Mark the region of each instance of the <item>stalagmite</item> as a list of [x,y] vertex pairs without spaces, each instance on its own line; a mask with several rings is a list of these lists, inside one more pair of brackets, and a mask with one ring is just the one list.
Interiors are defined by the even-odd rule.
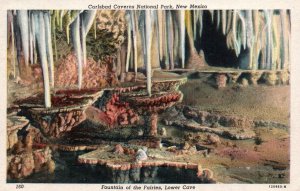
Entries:
[[192,22],[192,16],[190,11],[186,11],[186,28],[188,40],[188,46],[189,58],[186,65],[186,68],[191,69],[199,69],[206,65],[203,53],[204,52],[200,50],[200,52],[198,55],[196,48],[195,49],[195,44],[193,39]]
[[180,19],[180,39],[181,55],[181,64],[182,68],[185,68],[185,10],[181,10],[179,11],[180,17],[179,15]]
[[22,49],[24,55],[25,63],[27,66],[29,63],[29,36],[28,19],[28,11],[26,10],[18,10],[17,13],[17,18],[18,24],[20,28],[21,33]]
[[82,75],[83,71],[82,66],[82,55],[80,39],[80,20],[78,16],[71,25],[72,39],[75,52],[77,58],[78,76],[78,88],[81,89],[82,83]]
[[34,13],[35,22],[36,26],[35,35],[37,39],[37,46],[39,54],[40,60],[42,67],[43,77],[44,87],[45,107],[51,107],[50,85],[49,82],[49,75],[47,59],[46,44],[45,27],[43,13],[44,12],[40,11]]
[[152,25],[151,18],[151,11],[149,10],[145,10],[145,26],[146,44],[146,63],[147,81],[147,92],[150,97],[151,95],[151,85],[152,87],[151,78],[152,73],[151,70],[151,52],[152,32],[152,28],[151,23]]
[[130,59],[131,49],[131,43],[132,45],[131,36],[132,27],[131,22],[131,17],[129,12],[127,12],[125,16],[127,21],[127,49],[126,64],[126,72],[130,71],[129,70]]

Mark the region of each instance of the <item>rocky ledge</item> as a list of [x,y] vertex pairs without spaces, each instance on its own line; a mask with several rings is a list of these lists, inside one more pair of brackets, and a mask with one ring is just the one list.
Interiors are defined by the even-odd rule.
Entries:
[[13,115],[8,115],[7,118],[7,149],[9,149],[13,148],[14,145],[18,142],[18,138],[17,134],[19,130],[28,125],[29,121],[29,120],[24,117]]
[[198,151],[194,148],[195,149],[183,150],[179,150],[171,148],[151,149],[140,148],[135,145],[126,145],[126,146],[118,144],[114,146],[100,146],[97,150],[78,156],[78,162],[84,164],[97,165],[103,165],[113,170],[118,170],[125,171],[143,168],[144,167],[170,167],[195,170],[197,174],[194,176],[198,176],[199,180],[205,178],[213,181],[213,176],[212,172],[208,169],[202,169],[201,165],[192,162],[188,162],[187,157],[192,154],[195,156],[201,157],[204,153],[202,151]]

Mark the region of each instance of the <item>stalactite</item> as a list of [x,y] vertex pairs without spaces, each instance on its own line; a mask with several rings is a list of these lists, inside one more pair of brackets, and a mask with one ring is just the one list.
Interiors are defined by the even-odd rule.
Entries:
[[198,12],[198,16],[199,30],[199,37],[201,40],[203,28],[203,11],[202,10],[198,10],[199,14]]
[[168,23],[167,18],[168,20],[166,11],[163,11],[163,15],[162,13],[163,19],[163,28],[162,33],[163,31],[162,36],[162,46],[163,50],[162,59],[164,62],[165,69],[169,69],[170,67],[168,66],[170,66],[168,50],[168,31],[169,33],[167,26],[167,21]]
[[51,14],[51,31],[53,44],[55,60],[56,62],[58,59],[57,49],[56,40],[56,33],[55,18],[55,11],[52,11]]
[[20,28],[21,33],[22,49],[24,55],[25,63],[28,67],[29,61],[29,36],[28,19],[28,11],[26,10],[18,10],[17,13],[17,18],[18,24]]
[[147,91],[149,96],[151,96],[151,85],[152,87],[151,78],[152,73],[151,70],[151,51],[152,33],[152,29],[151,24],[152,26],[151,17],[151,11],[149,10],[145,10],[145,26],[146,44],[146,58],[147,56],[146,63],[147,83]]
[[254,10],[252,11],[253,21],[253,46],[252,44],[253,52],[251,67],[250,68],[254,70],[258,69],[259,60],[258,59],[260,50],[261,50],[260,46],[260,42],[258,37],[259,37],[260,32],[259,32],[261,24],[260,21],[260,17],[259,12],[258,10]]
[[139,14],[135,11],[131,11],[130,14],[130,16],[132,24],[132,27],[133,31],[132,29],[133,43],[133,50],[134,58],[133,56],[134,60],[133,59],[134,66],[135,78],[135,80],[137,76],[138,60],[137,39],[138,23],[138,18],[137,14]]
[[[289,66],[288,65],[290,62],[290,49],[291,33],[291,20],[290,13],[288,14],[286,14],[286,18],[284,18],[288,21],[286,21],[287,25],[287,41],[286,39],[287,47],[287,52],[286,56],[287,58],[287,62],[284,68],[284,69],[288,69]],[[287,9],[286,11],[288,11]]]
[[176,16],[176,12],[174,11],[172,11],[173,15],[173,29],[172,29],[174,32],[174,39],[173,48],[174,60],[175,64],[174,62],[174,68],[175,66],[176,64],[179,68],[179,47],[180,49],[179,44],[179,32],[178,28],[179,30],[178,20]]
[[168,48],[168,53],[169,57],[170,69],[174,69],[174,57],[173,48],[174,40],[173,29],[173,25],[172,14],[170,10],[168,11],[167,12],[167,33],[168,39],[167,37],[168,44],[167,42]]
[[82,66],[82,54],[80,38],[80,19],[78,16],[71,25],[71,27],[72,39],[75,52],[77,58],[78,76],[78,88],[81,89],[82,83],[82,75],[83,71]]
[[164,58],[163,53],[164,49],[163,45],[164,33],[164,25],[165,21],[164,14],[166,12],[162,10],[158,10],[158,25],[159,41],[159,52],[160,62],[163,62]]
[[198,19],[199,15],[198,17],[199,12],[196,10],[191,10],[193,13],[193,34],[194,42],[196,40],[197,28],[197,23]]
[[98,38],[97,37],[97,30],[96,19],[94,19],[93,25],[94,35],[94,39]]
[[220,23],[221,19],[220,16],[221,18],[220,14],[220,10],[216,10],[217,18],[216,16],[216,21],[217,25],[216,23],[216,29],[219,30]]
[[252,68],[251,64],[252,66],[253,52],[253,28],[252,11],[250,10],[246,10],[245,16],[246,30],[246,43],[247,47],[250,52],[249,54],[249,58],[248,69],[252,69]]
[[184,10],[180,10],[179,12],[180,24],[180,38],[181,54],[181,64],[182,68],[185,68],[185,12]]
[[[144,62],[143,61],[144,68],[147,68],[146,61],[147,57],[146,52],[146,43],[145,26],[145,11],[140,11],[137,13],[139,13],[137,17],[138,21],[138,29],[141,39],[141,46],[142,46],[141,48]],[[137,51],[136,49],[135,51]]]
[[80,13],[80,11],[76,10],[71,10],[73,11],[68,11],[65,16],[64,19],[64,24],[67,38],[67,42],[69,45],[69,35],[70,27],[71,23],[73,23]]
[[126,65],[126,72],[130,71],[129,70],[130,59],[131,49],[132,42],[131,37],[132,26],[131,23],[131,17],[129,12],[127,10],[125,17],[127,21],[127,50]]
[[81,30],[82,30],[82,43],[83,61],[83,65],[86,66],[86,36],[87,36],[89,31],[91,28],[97,12],[96,10],[87,10],[80,14],[80,16],[82,20]]
[[261,31],[259,37],[260,47],[261,51],[260,49],[261,58],[260,69],[266,69],[267,57],[267,46],[266,48],[267,40],[267,23],[266,14],[265,16],[264,12],[260,12],[261,19],[260,22],[262,26]]
[[232,26],[232,13],[233,11],[232,10],[228,10],[226,16],[226,20],[227,18],[226,23],[226,35],[228,33]]
[[246,47],[246,38],[247,40],[246,33],[246,27],[245,18],[242,11],[239,11],[237,12],[240,19],[241,29],[241,31],[239,33],[241,37],[241,43],[243,48],[245,49]]
[[157,10],[153,10],[151,13],[152,27],[152,37],[151,54],[151,64],[152,68],[159,69],[161,69],[160,61],[159,56],[159,42],[158,25],[158,20],[157,15],[158,17]]
[[188,37],[189,43],[189,49],[190,53],[195,53],[196,51],[195,47],[194,46],[193,36],[192,29],[192,23],[191,12],[187,11],[186,12],[185,18],[186,22],[186,29]]
[[213,24],[214,20],[214,10],[209,10],[211,17],[211,21]]
[[12,60],[13,72],[13,77],[15,80],[16,76],[16,61],[15,44],[14,28],[13,19],[13,15],[12,11],[8,11],[8,20],[11,33],[11,56]]
[[165,64],[165,69],[170,69],[170,62],[169,45],[169,40],[170,40],[169,38],[170,34],[168,34],[172,32],[170,28],[169,29],[170,25],[170,21],[169,18],[170,16],[168,12],[169,11],[164,11],[164,15],[163,13],[165,24],[164,22],[164,27],[163,31],[164,29],[163,44],[163,56]]
[[288,31],[288,26],[286,20],[287,17],[286,10],[280,10],[281,25],[282,31],[282,36],[281,38],[283,42],[282,43],[282,52],[281,56],[282,62],[281,67],[282,69],[286,69],[288,64],[288,39],[289,35],[287,31]]
[[34,64],[34,55],[33,57],[34,52],[34,48],[33,44],[34,44],[32,28],[30,24],[31,22],[31,18],[30,14],[31,15],[29,11],[28,13],[28,22],[27,26],[28,24],[29,34],[29,55],[30,53],[29,58],[29,60],[31,64]]
[[240,52],[237,50],[239,50],[238,46],[237,35],[236,30],[237,26],[236,28],[237,17],[236,19],[237,15],[237,11],[235,10],[234,9],[233,13],[232,28],[233,32],[232,36],[233,34],[233,45],[237,58]]
[[273,12],[272,10],[268,10],[268,17],[269,21],[268,28],[268,41],[269,39],[268,47],[268,51],[267,49],[269,60],[269,65],[268,69],[272,69],[273,61],[273,46],[274,42],[272,32],[273,18],[272,20],[273,16]]
[[38,11],[33,13],[34,21],[36,25],[35,31],[35,34],[37,42],[37,46],[39,54],[43,74],[44,90],[45,103],[45,107],[51,107],[51,101],[49,77],[48,65],[47,60],[46,43],[45,26],[43,13],[42,11]]
[[222,16],[222,32],[224,36],[226,33],[226,29],[227,21],[226,23],[227,19],[226,21],[227,17],[226,10],[221,10]]
[[52,45],[51,34],[50,17],[49,12],[45,12],[43,16],[44,16],[44,22],[45,32],[46,48],[47,60],[50,72],[50,86],[53,87],[54,87],[54,65],[53,56]]
[[85,42],[86,38],[85,37],[85,33],[83,25],[83,18],[81,14],[77,17],[79,18],[79,22],[80,28],[79,26],[80,36],[80,42],[81,50],[82,62],[82,66],[84,69],[86,65],[86,61],[84,57],[85,57],[86,53],[86,46]]
[[60,25],[60,11],[58,10],[54,10],[55,14],[55,25],[58,26]]
[[62,32],[63,28],[63,22],[64,10],[60,10],[62,11],[59,11],[59,15],[58,22],[59,28]]
[[[7,24],[8,32],[10,31],[10,34],[8,34],[7,39],[8,41],[7,42],[9,47],[9,42],[11,45],[11,51],[10,53],[11,55],[13,72],[12,72],[14,80],[16,78],[16,74],[15,61],[15,55],[14,34],[13,19],[13,15],[11,11],[7,11],[7,18],[8,26]],[[11,39],[11,42],[8,40]]]

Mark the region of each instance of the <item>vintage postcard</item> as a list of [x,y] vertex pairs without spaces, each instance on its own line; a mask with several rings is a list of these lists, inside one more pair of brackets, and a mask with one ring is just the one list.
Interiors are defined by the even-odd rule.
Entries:
[[16,1],[6,2],[1,0],[1,66],[2,100],[1,104],[2,146],[1,174],[2,180],[0,190],[112,190],[137,191],[172,190],[300,190],[299,179],[299,131],[297,121],[299,117],[299,65],[299,38],[300,16],[296,1],[279,2],[270,0],[265,2],[255,1],[250,4],[242,1],[193,1],[149,2],[87,1],[83,2],[69,1]]

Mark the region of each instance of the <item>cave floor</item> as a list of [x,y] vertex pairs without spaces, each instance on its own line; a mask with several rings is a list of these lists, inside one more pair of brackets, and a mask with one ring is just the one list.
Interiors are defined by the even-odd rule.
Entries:
[[[58,149],[62,152],[73,153],[84,152],[73,156],[60,166],[61,170],[57,170],[52,180],[46,178],[41,180],[47,182],[59,182],[62,176],[65,182],[70,182],[65,172],[77,173],[79,178],[74,180],[82,181],[82,175],[75,170],[98,164],[105,165],[110,169],[127,170],[136,164],[135,152],[145,146],[148,147],[148,161],[141,163],[148,167],[155,167],[160,166],[193,170],[192,176],[196,177],[191,183],[197,183],[197,173],[198,168],[210,170],[213,182],[226,183],[289,183],[290,155],[290,131],[289,126],[290,86],[284,86],[250,85],[246,87],[236,86],[230,86],[220,89],[213,87],[209,81],[201,79],[189,79],[180,89],[184,95],[182,103],[165,111],[159,115],[158,126],[158,136],[154,138],[147,137],[143,120],[137,125],[114,128],[103,127],[96,108],[92,106],[86,110],[87,119],[62,137],[53,141],[50,145],[54,150]],[[247,127],[224,127],[202,124],[198,121],[190,118],[180,108],[191,108],[196,111],[213,113],[219,116],[234,116],[234,118],[245,118],[249,121],[259,121],[268,122],[267,125],[258,125]],[[130,148],[128,154],[120,154],[114,153],[115,146],[119,144],[124,148]],[[34,175],[21,181],[25,182],[36,182],[38,178]],[[101,170],[91,172],[85,169],[87,173],[98,174]],[[59,155],[55,160],[59,164],[62,159]],[[123,183],[133,182],[125,178]],[[239,138],[228,137],[230,133]],[[102,182],[93,178],[94,182]],[[189,125],[196,128],[187,128]],[[247,137],[240,135],[252,135]]]
[[[70,146],[66,150],[76,150],[85,149],[90,146],[91,150],[102,148],[105,145],[115,145],[120,143],[124,146],[135,145],[135,147],[147,146],[151,147],[150,143],[159,140],[161,144],[161,148],[151,148],[150,151],[153,155],[155,160],[170,160],[170,156],[186,153],[171,161],[178,162],[187,161],[192,164],[199,165],[203,168],[209,168],[213,173],[213,179],[218,182],[225,183],[289,183],[289,178],[290,152],[289,145],[290,141],[289,128],[289,86],[267,86],[263,85],[243,87],[245,88],[227,87],[221,90],[214,88],[209,84],[197,79],[190,80],[180,88],[184,94],[184,98],[181,105],[188,105],[203,111],[215,112],[219,115],[230,115],[244,117],[255,120],[260,120],[276,122],[280,124],[285,128],[276,127],[271,125],[267,126],[257,126],[249,128],[254,134],[253,138],[238,140],[231,139],[225,136],[217,136],[217,142],[210,143],[207,136],[214,133],[190,130],[172,125],[166,125],[161,121],[158,123],[158,130],[166,129],[166,135],[160,135],[154,140],[149,140],[142,135],[143,129],[142,123],[136,127],[126,127],[108,130],[104,131],[97,127],[97,118],[91,113],[87,113],[88,119],[67,135],[61,141],[61,145]],[[82,157],[92,156],[93,160],[108,159],[103,156],[103,151],[96,151],[86,154]],[[172,111],[168,110],[160,116],[161,120],[170,117],[174,119],[181,119],[182,114],[172,114]],[[119,164],[134,163],[134,156],[128,157],[117,157]],[[173,150],[160,159],[155,157],[162,155],[158,154],[164,151],[176,147],[176,151]],[[110,146],[109,151],[107,156],[110,155],[114,147]],[[193,146],[198,149],[194,153],[190,151]],[[188,121],[194,121],[190,119],[185,119]]]

